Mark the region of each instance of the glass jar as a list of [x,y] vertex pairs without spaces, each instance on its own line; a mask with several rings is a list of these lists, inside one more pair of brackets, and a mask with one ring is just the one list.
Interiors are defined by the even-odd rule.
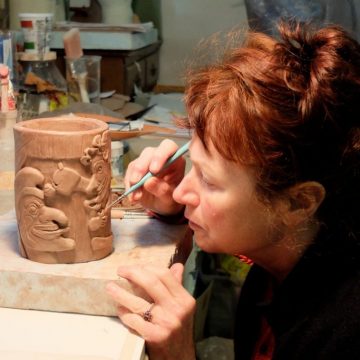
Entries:
[[66,107],[68,103],[67,86],[65,79],[56,65],[56,52],[45,53],[42,60],[38,54],[30,54],[24,53],[20,54],[18,64],[18,83],[17,87],[19,92],[17,104],[21,114],[19,115],[21,120],[29,119],[35,117],[41,113],[47,111],[52,111]]

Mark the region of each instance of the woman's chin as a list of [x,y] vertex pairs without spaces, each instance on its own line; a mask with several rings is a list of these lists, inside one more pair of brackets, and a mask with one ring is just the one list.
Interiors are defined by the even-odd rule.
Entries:
[[209,253],[213,253],[218,252],[214,248],[209,241],[209,239],[205,237],[198,234],[198,236],[195,231],[194,234],[194,238],[195,242],[200,249],[204,251]]

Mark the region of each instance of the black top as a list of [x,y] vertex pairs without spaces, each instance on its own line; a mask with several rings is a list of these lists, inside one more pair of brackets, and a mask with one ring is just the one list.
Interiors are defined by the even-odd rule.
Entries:
[[275,339],[275,348],[272,360],[310,360],[314,359],[339,360],[360,360],[360,249],[359,242],[345,228],[335,231],[336,235],[330,235],[328,230],[322,229],[315,242],[307,250],[304,255],[282,284],[273,290],[273,296],[271,301],[263,301],[265,292],[272,280],[269,274],[263,269],[256,265],[252,267],[246,280],[239,299],[235,335],[235,351],[236,359],[246,360],[251,359],[256,341],[258,337],[261,320],[263,316],[270,325]]

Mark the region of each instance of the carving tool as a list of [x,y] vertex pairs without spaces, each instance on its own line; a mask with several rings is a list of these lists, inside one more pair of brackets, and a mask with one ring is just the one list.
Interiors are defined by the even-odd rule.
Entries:
[[[157,175],[150,172],[149,172],[145,175],[144,175],[140,181],[133,185],[114,201],[106,207],[106,211],[107,210],[112,207],[123,199],[130,194],[142,186],[143,186],[146,181],[152,177]],[[181,156],[186,153],[189,149],[190,142],[188,142],[185,144],[176,151],[166,162],[159,172],[159,173],[162,171],[175,161]]]

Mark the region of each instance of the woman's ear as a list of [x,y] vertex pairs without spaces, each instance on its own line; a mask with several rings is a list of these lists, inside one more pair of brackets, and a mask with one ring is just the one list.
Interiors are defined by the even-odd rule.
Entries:
[[288,201],[288,207],[285,215],[285,219],[287,220],[288,224],[296,225],[306,220],[313,218],[317,210],[321,204],[324,199],[326,192],[324,187],[320,183],[313,181],[308,181],[306,182],[299,183],[291,187],[287,190],[286,194]]

